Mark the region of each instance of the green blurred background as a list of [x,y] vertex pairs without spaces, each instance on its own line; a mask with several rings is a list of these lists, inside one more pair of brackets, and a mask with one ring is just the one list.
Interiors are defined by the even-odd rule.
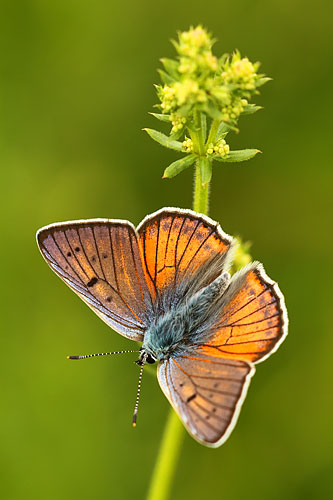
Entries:
[[331,289],[331,232],[329,210],[332,196],[331,131],[332,112],[327,111],[332,89],[332,42],[329,3],[279,0],[188,2],[143,0],[139,2],[22,0],[1,2],[0,142],[2,222],[2,327],[0,455],[0,496],[4,499],[144,499],[169,406],[153,377],[145,375],[137,430],[130,427],[139,370],[130,355],[71,363],[65,355],[132,348],[131,342],[112,332],[45,265],[35,243],[35,232],[40,226],[57,221],[97,217],[124,218],[138,223],[145,215],[165,205],[191,207],[193,182],[191,170],[168,182],[161,179],[163,168],[178,156],[160,147],[140,130],[157,124],[147,113],[156,101],[154,86],[159,57],[175,55],[169,40],[179,31],[202,22],[218,39],[215,49],[217,55],[237,48],[252,60],[261,60],[263,71],[275,79],[263,88],[257,102],[266,109],[240,121],[241,134],[230,139],[231,147],[259,147],[265,154],[241,165],[215,166],[209,214],[228,232],[253,241],[252,256],[263,262],[269,275],[278,281],[285,295],[290,317],[290,335],[277,353],[258,369],[235,431],[225,445],[216,450],[206,449],[186,435],[171,499],[302,499],[327,498],[332,494],[333,439]]

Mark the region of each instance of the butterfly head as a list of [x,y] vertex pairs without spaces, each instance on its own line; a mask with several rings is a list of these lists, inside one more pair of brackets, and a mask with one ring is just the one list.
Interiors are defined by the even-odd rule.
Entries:
[[155,363],[157,359],[153,357],[150,353],[145,350],[141,348],[140,353],[139,359],[135,362],[140,366],[142,366],[146,364],[153,364]]

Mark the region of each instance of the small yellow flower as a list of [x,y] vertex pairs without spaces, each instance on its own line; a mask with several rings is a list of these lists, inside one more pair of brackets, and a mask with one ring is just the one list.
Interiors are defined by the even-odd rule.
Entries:
[[162,110],[166,113],[170,111],[174,108],[176,104],[175,95],[175,89],[170,86],[166,85],[161,89],[160,93],[161,105]]
[[198,82],[192,79],[187,78],[181,82],[175,82],[174,85],[175,97],[178,106],[182,106],[186,103],[196,103],[205,102],[207,98],[205,93],[199,86]]
[[197,53],[203,50],[210,50],[213,42],[210,34],[199,25],[195,28],[191,28],[189,31],[180,33],[179,36],[179,42],[178,49],[180,54],[190,57],[194,57]]
[[207,150],[207,154],[209,155],[214,154],[223,157],[227,156],[230,150],[229,145],[227,145],[225,139],[219,139],[216,144],[211,144],[213,143],[208,144]]
[[182,143],[183,149],[187,152],[192,152],[193,150],[193,144],[192,140],[185,137],[185,141]]
[[181,115],[176,113],[172,113],[170,117],[171,118],[172,126],[172,133],[176,132],[184,128],[184,126],[186,123],[186,119],[185,117]]
[[227,84],[235,85],[240,89],[251,91],[255,90],[256,86],[256,81],[258,77],[256,73],[257,68],[259,64],[254,64],[247,58],[241,58],[239,53],[237,51],[233,56],[231,62],[226,62],[225,69],[222,73],[222,77]]

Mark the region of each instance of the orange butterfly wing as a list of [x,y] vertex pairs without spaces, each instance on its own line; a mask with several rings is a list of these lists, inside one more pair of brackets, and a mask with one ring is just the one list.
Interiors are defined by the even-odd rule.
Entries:
[[254,263],[233,276],[229,287],[222,298],[220,313],[213,328],[210,340],[200,347],[200,352],[220,358],[250,361],[254,363],[261,361],[276,350],[287,334],[288,319],[283,296],[278,287],[265,273],[262,264]]
[[193,353],[176,356],[160,363],[158,370],[158,379],[163,391],[191,434],[201,443],[213,447],[220,446],[229,436],[235,425],[251,379],[254,373],[254,363],[261,361],[275,351],[286,336],[288,320],[283,297],[276,283],[270,280],[259,263],[254,263],[233,276],[229,286],[220,299],[219,313],[207,335],[208,340],[197,348]]
[[40,229],[37,234],[37,241],[43,257],[53,270],[98,316],[110,326],[123,335],[134,340],[142,340],[144,331],[148,324],[149,313],[152,308],[152,302],[149,290],[147,286],[141,260],[135,228],[129,222],[103,219],[67,222],[59,224],[53,224]]
[[190,434],[201,443],[213,447],[219,446],[228,438],[236,423],[242,403],[246,395],[250,380],[255,371],[253,365],[244,361],[239,361],[218,358],[197,352],[190,355],[179,356],[160,363],[158,367],[158,380],[164,393],[182,420]]
[[227,257],[233,241],[231,237],[224,233],[218,224],[209,218],[188,210],[165,208],[144,219],[137,229],[139,236],[139,244],[142,260],[145,266],[147,282],[153,297],[157,299],[169,291],[171,297],[179,292],[180,296],[185,294],[184,286],[191,284],[200,288],[214,280],[228,264]]

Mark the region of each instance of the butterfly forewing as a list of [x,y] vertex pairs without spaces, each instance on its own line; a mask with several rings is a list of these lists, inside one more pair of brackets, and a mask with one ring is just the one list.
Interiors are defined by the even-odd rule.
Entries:
[[250,379],[254,372],[254,367],[246,361],[235,361],[227,359],[221,359],[196,352],[191,355],[179,356],[160,363],[158,370],[158,379],[163,391],[191,434],[200,442],[209,446],[218,446],[227,439],[236,422],[242,402],[246,394]]
[[287,315],[283,297],[276,283],[270,280],[265,273],[261,264],[255,263],[233,276],[230,286],[221,299],[220,310],[210,334],[210,340],[200,348],[201,352],[211,355],[255,362],[261,361],[278,347],[287,333]]
[[[189,210],[171,209],[164,209],[149,216],[138,227],[140,250],[146,270],[147,281],[153,295],[158,298],[171,289],[173,294],[177,295],[177,290],[183,291],[185,283],[194,283],[197,276],[201,271],[202,276],[196,284],[197,290],[216,278],[226,264],[226,256],[232,244],[232,238],[225,234],[218,225],[208,218]],[[202,270],[210,262],[218,260],[218,264],[207,267],[203,275]]]
[[38,244],[45,259],[52,269],[110,326],[123,335],[136,340],[141,340],[148,321],[148,317],[152,307],[151,297],[146,282],[139,251],[136,232],[133,226],[125,221],[112,221],[96,219],[92,220],[72,222],[52,225],[41,229],[37,235]]

